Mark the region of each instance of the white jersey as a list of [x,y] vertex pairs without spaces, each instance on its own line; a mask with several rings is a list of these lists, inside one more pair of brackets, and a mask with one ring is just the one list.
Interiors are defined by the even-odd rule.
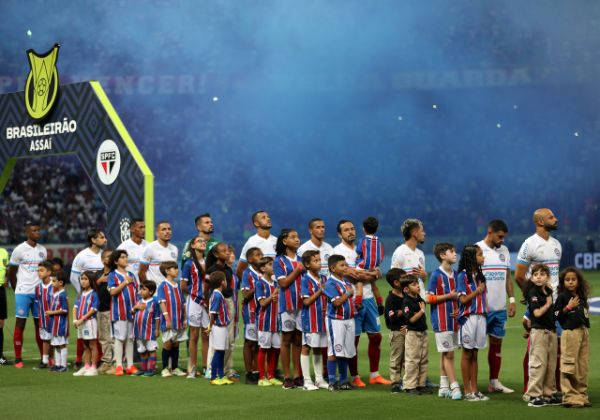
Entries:
[[[391,264],[391,268],[398,268],[403,270],[408,274],[414,274],[414,271],[420,266],[425,270],[425,255],[418,247],[414,251],[405,244],[403,244],[397,247],[392,256]],[[424,279],[419,278],[420,294],[425,301],[425,290]]]
[[506,301],[507,297],[506,288],[507,275],[510,268],[510,254],[508,248],[503,245],[497,248],[491,248],[483,240],[475,244],[481,248],[485,259],[482,269],[486,279],[488,311],[501,311],[506,309]]
[[103,271],[104,267],[101,256],[102,255],[102,251],[95,253],[88,247],[78,253],[73,261],[71,271],[70,282],[79,294],[81,290],[79,279],[82,272],[89,271]]
[[14,249],[10,258],[9,265],[18,266],[17,277],[17,283],[15,291],[16,294],[34,294],[36,286],[40,283],[37,270],[39,263],[47,259],[47,249],[38,243],[35,247],[31,247],[28,242],[23,242]]
[[320,274],[324,275],[329,278],[328,261],[329,257],[334,254],[333,247],[329,244],[323,241],[320,247],[318,247],[310,240],[309,240],[303,244],[299,247],[297,251],[297,255],[301,258],[303,253],[309,250],[319,251],[320,255],[321,265]]
[[559,241],[551,236],[548,240],[545,240],[536,233],[525,240],[520,249],[517,258],[517,263],[525,265],[529,267],[528,271],[525,278],[529,280],[531,276],[531,265],[537,263],[542,263],[549,267],[551,275],[551,284],[556,298],[559,281],[558,277],[559,273],[559,266],[562,253],[562,247]]
[[156,240],[147,245],[141,260],[139,264],[144,264],[149,266],[147,273],[147,279],[159,284],[166,280],[159,268],[161,263],[169,261],[173,261],[177,262],[178,252],[177,247],[170,243],[165,247],[163,246]]
[[[342,255],[345,259],[348,266],[352,268],[356,268],[357,253],[355,247],[349,247],[343,243],[339,243],[336,247],[333,248],[333,255]],[[363,299],[372,298],[374,297],[372,289],[371,283],[363,283]]]
[[139,245],[130,238],[122,243],[116,248],[119,250],[125,250],[128,254],[128,262],[127,271],[132,272],[138,279],[139,267],[140,262],[143,258],[144,252],[148,244],[144,239]]
[[271,235],[266,239],[256,234],[249,238],[244,245],[240,254],[239,261],[247,263],[246,256],[247,251],[251,248],[256,247],[260,249],[265,257],[271,257],[275,258],[276,254],[275,249],[277,241],[277,237]]

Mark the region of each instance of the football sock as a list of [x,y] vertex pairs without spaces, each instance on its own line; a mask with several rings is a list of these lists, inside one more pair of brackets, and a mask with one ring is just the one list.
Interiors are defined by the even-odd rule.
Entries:
[[301,354],[300,358],[301,360],[301,368],[305,383],[308,382],[312,382],[312,380],[310,374],[310,356]]
[[338,364],[337,360],[328,360],[327,363],[328,376],[329,380],[329,384],[331,384],[335,383],[336,379],[336,375],[337,365]]
[[340,384],[343,384],[348,382],[348,359],[346,358],[338,358],[338,366],[340,374]]
[[82,358],[84,351],[84,343],[83,339],[78,338],[76,341],[76,357],[75,361],[76,363],[80,363],[82,362]]
[[[379,365],[381,350],[381,342],[382,338],[381,334],[376,334],[369,337],[368,346],[368,353],[370,369],[370,372],[374,373],[379,371]],[[379,376],[378,372],[375,376]]]
[[440,376],[440,383],[439,385],[440,389],[448,389],[449,387],[449,381],[447,376]]
[[13,342],[15,354],[15,358],[17,359],[21,359],[22,357],[23,331],[23,328],[15,327],[13,338]]
[[217,350],[219,351],[215,351],[215,355],[212,357],[217,359],[216,367],[217,371],[217,377],[221,378],[224,377],[224,367],[225,351],[223,350]]
[[42,362],[46,364],[50,363],[49,362],[49,355],[45,354],[42,357]]
[[[37,326],[35,329],[35,338],[39,351],[41,357],[43,354],[43,342],[39,334],[39,329]],[[35,324],[37,324],[36,322]]]
[[65,367],[67,366],[67,362],[68,350],[67,346],[64,346],[60,351],[61,367]]
[[173,347],[171,351],[172,369],[174,369],[178,368],[179,350],[179,346],[175,347]]
[[318,382],[323,381],[323,370],[322,355],[320,354],[313,354],[313,366],[315,374],[315,381]]
[[322,365],[321,363],[323,373],[323,377],[328,377],[328,371],[327,367],[328,357],[327,351],[328,353],[327,347],[321,349],[322,359],[321,358]]
[[133,344],[133,340],[131,339],[127,339],[126,342],[126,352],[127,366],[133,366],[134,362],[134,358],[133,355],[134,351]]
[[217,378],[219,373],[218,369],[218,360],[220,356],[218,351],[215,351],[212,358],[211,365],[211,380],[213,380]]
[[460,387],[459,383],[455,381],[451,384],[450,385],[451,390],[459,389],[460,391]]
[[155,371],[156,367],[156,360],[157,360],[156,356],[150,356],[148,359],[148,363],[147,370],[152,372]]
[[169,367],[169,360],[170,350],[167,350],[163,348],[162,351],[162,361],[163,369],[168,369]]
[[122,367],[123,357],[123,343],[121,340],[115,339],[114,342],[114,351],[115,363],[117,367]]
[[280,349],[274,348],[270,348],[267,354],[268,360],[268,372],[269,378],[274,378],[275,376],[275,371],[277,367],[279,357]]
[[358,376],[358,348],[359,344],[360,336],[355,336],[355,341],[356,355],[348,360],[350,370],[350,374],[353,378],[357,376]]
[[140,356],[141,360],[141,370],[145,371],[147,370],[148,362],[148,357],[146,356]]
[[[260,348],[258,354],[258,360],[259,378],[264,380],[265,376],[265,360],[267,353],[267,349]],[[269,374],[270,376],[270,372],[269,370]]]
[[0,327],[0,356],[4,355],[3,354],[4,336],[3,327]]
[[498,379],[501,363],[501,345],[498,343],[494,343],[490,342],[488,354],[489,376],[490,380],[494,380]]

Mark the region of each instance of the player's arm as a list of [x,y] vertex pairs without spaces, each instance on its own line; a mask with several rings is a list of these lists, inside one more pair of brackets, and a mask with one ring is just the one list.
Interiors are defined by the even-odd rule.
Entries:
[[434,272],[430,277],[427,288],[426,293],[426,298],[427,302],[431,305],[435,304],[442,303],[449,300],[457,300],[458,298],[457,292],[453,289],[450,293],[444,294],[436,294],[437,287],[438,283],[438,276]]
[[519,262],[516,263],[515,276],[515,280],[517,284],[520,288],[522,288],[524,283],[525,283],[526,279],[525,277],[529,268],[529,264],[523,263],[519,261]]
[[[290,286],[295,282],[297,278],[302,272],[303,268],[301,264],[298,264],[294,269],[294,270],[287,275],[283,276],[278,276],[278,278],[277,278],[279,286],[286,288]],[[278,262],[274,262],[274,265],[279,263]]]
[[78,304],[76,303],[77,304],[73,306],[72,313],[73,324],[77,327],[79,326],[78,320],[77,318],[77,314]]
[[140,261],[138,275],[140,282],[145,281],[147,281],[147,274],[149,266],[149,264],[145,262]]
[[236,270],[236,274],[238,278],[241,278],[244,272],[248,267],[248,263],[240,258],[238,261],[238,262]]
[[319,288],[316,292],[311,295],[307,294],[309,293],[303,294],[305,293],[302,294],[303,302],[304,306],[309,306],[314,303],[317,299],[321,297],[323,293],[323,291]]
[[188,286],[188,279],[182,277],[181,279],[180,286],[183,293],[187,295],[188,293],[189,295]]
[[[459,300],[461,304],[466,305],[470,303],[475,297],[481,294],[485,291],[485,286],[482,282],[474,291],[470,293],[466,293],[466,287],[462,290],[459,291]],[[464,282],[468,281],[466,275],[463,279]]]
[[172,327],[172,324],[170,316],[168,310],[167,311],[166,300],[165,302],[164,300],[159,302],[160,307],[162,314],[165,319],[166,327],[169,331]]
[[529,303],[529,304],[533,314],[536,318],[538,318],[544,315],[552,306],[552,301],[551,296],[548,296],[544,305],[539,305],[539,303],[537,302],[533,302],[530,298]]
[[17,281],[17,277],[16,275],[18,270],[18,266],[16,265],[11,265],[13,264],[9,265],[7,273],[8,279],[12,289],[14,290],[16,289]]
[[80,321],[82,322],[87,320],[91,318],[92,317],[95,312],[96,314],[96,309],[92,307],[81,319]]
[[133,281],[132,280],[128,274],[126,277],[125,275],[125,280],[117,286],[116,287],[112,286],[112,288],[110,282],[108,286],[109,290],[109,294],[112,296],[115,296],[121,293],[124,288]]
[[332,296],[331,301],[334,307],[338,307],[342,305],[353,295],[352,290],[348,290],[340,295]]
[[408,322],[412,324],[413,324],[419,321],[425,314],[425,302],[421,301],[419,303],[420,310],[412,314],[409,312]]
[[508,316],[510,317],[514,317],[516,313],[516,305],[514,295],[514,288],[510,268],[507,268],[506,283],[506,291],[509,298]]

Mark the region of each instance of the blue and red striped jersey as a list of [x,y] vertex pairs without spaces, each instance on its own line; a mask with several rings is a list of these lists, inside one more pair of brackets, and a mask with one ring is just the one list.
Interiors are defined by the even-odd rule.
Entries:
[[160,319],[161,312],[157,297],[151,297],[150,299],[138,301],[145,305],[145,309],[136,311],[134,315],[134,335],[136,339],[149,340],[156,340],[157,335],[156,324],[156,320]]
[[192,300],[196,303],[200,305],[204,304],[203,284],[204,278],[204,274],[201,269],[194,263],[193,259],[188,259],[184,265],[182,272],[181,278],[186,280],[188,287],[188,292]]
[[[325,323],[327,304],[327,297],[322,293],[311,305],[303,305],[301,314],[302,326],[302,331],[306,333],[317,333],[326,331],[326,327]],[[307,272],[302,278],[301,283],[301,299],[309,298],[319,291],[320,289],[324,287],[327,279],[324,275],[318,275],[317,278],[313,277],[311,273]]]
[[[278,312],[278,307],[276,302],[271,301],[271,303],[265,306],[259,306],[259,310],[257,324],[259,331],[268,332],[277,332],[281,331],[281,323],[280,316]],[[278,286],[276,281],[271,282],[262,277],[256,282],[255,295],[258,303],[261,299],[269,298],[274,293]]]
[[[256,293],[246,301],[245,299],[242,305],[242,312],[243,320],[244,324],[254,324],[256,321],[257,304],[256,297]],[[256,290],[256,283],[260,278],[260,274],[258,273],[250,266],[244,271],[242,275],[241,286],[241,291],[248,290]]]
[[212,294],[210,299],[209,310],[211,315],[214,315],[214,324],[221,327],[225,327],[230,324],[230,315],[228,310],[227,303],[220,290],[214,290]]
[[43,329],[49,333],[51,329],[50,322],[50,317],[46,316],[45,313],[50,307],[51,301],[54,290],[50,282],[47,286],[41,283],[37,285],[35,290],[36,300],[38,307],[39,321],[40,319],[39,327]]
[[[469,315],[476,314],[484,315],[488,313],[487,302],[487,287],[483,293],[474,297],[469,303],[465,305],[459,302],[459,315],[458,320],[461,325],[464,323]],[[457,275],[457,292],[459,296],[470,294],[475,291],[480,283],[473,275],[467,274],[464,270]]]
[[[157,299],[159,303],[165,302],[166,310],[171,321],[172,329],[176,330],[180,330],[184,328],[185,316],[185,305],[182,292],[178,283],[172,284],[169,280],[165,280],[157,286]],[[161,331],[167,331],[165,316],[161,313],[161,318],[160,323]]]
[[68,310],[68,299],[65,289],[53,293],[53,294],[49,310],[51,311],[62,310],[67,312],[59,315],[54,315],[50,316],[51,320],[51,333],[53,337],[68,337],[69,333]]
[[81,319],[93,308],[94,312],[89,319],[96,318],[99,305],[99,299],[97,293],[93,290],[90,289],[89,291],[83,292],[78,296],[74,305],[74,308],[76,308],[76,315],[78,320]]
[[[127,274],[133,281],[126,286],[120,293],[111,297],[111,321],[124,320],[132,320],[133,318],[131,311],[137,300],[137,281],[135,275],[128,271]],[[107,285],[109,291],[114,288],[125,282],[125,275],[115,270],[110,272],[107,279]]]
[[326,282],[324,292],[328,299],[327,315],[329,318],[342,320],[354,318],[356,309],[355,310],[354,296],[349,297],[343,304],[337,307],[333,305],[333,301],[339,298],[344,294],[352,290],[353,288],[352,284],[344,280],[340,280],[331,275]]
[[373,235],[367,235],[359,240],[356,247],[357,258],[356,265],[358,268],[366,270],[373,270],[379,267],[384,258],[384,248],[378,237]]
[[[458,302],[454,300],[449,300],[439,303],[430,304],[430,312],[432,328],[435,332],[454,331],[458,331],[458,323],[452,315],[458,308]],[[438,296],[448,294],[456,290],[457,271],[453,271],[451,277],[445,272],[441,268],[437,268],[431,275],[427,287],[426,294]]]
[[[295,312],[300,309],[301,281],[301,276],[300,274],[295,278],[294,282],[287,287],[280,286],[279,307],[279,313],[288,312]],[[275,277],[278,281],[282,278],[287,277],[301,262],[299,258],[297,257],[293,260],[286,256],[277,256],[273,264],[273,269]]]

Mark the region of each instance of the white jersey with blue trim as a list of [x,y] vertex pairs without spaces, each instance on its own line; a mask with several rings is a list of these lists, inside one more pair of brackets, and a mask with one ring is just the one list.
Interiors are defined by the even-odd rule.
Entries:
[[[355,244],[351,248],[342,242],[333,248],[333,255],[342,255],[345,259],[348,266],[352,268],[356,268],[357,254]],[[374,297],[372,289],[371,283],[363,283],[363,299],[368,299]]]
[[128,255],[128,262],[127,271],[134,273],[137,279],[139,280],[138,274],[139,272],[139,264],[143,257],[146,248],[148,244],[144,239],[139,245],[130,238],[120,244],[117,248],[119,250],[125,250]]
[[507,275],[510,268],[510,254],[508,248],[503,245],[497,248],[491,248],[483,240],[475,244],[481,248],[484,256],[484,262],[482,269],[486,279],[488,311],[501,311],[506,309],[506,302],[507,296],[506,287]]
[[562,247],[560,243],[557,239],[550,237],[546,240],[541,237],[536,233],[525,240],[520,249],[517,258],[517,263],[525,265],[529,267],[528,271],[526,274],[526,279],[529,280],[531,276],[531,265],[538,263],[542,263],[549,267],[551,275],[551,283],[555,297],[559,282],[559,266],[562,253]]
[[47,259],[47,249],[38,243],[34,248],[26,242],[23,242],[14,249],[11,255],[9,263],[10,266],[18,266],[17,277],[17,283],[15,291],[16,294],[34,294],[36,287],[40,282],[37,271],[39,263]]
[[309,250],[319,251],[321,264],[320,274],[329,277],[328,260],[331,255],[334,255],[333,247],[329,244],[323,241],[319,247],[311,241],[313,240],[309,240],[303,244],[299,247],[297,251],[297,255],[302,258],[303,253]]
[[148,270],[146,275],[148,280],[154,281],[157,285],[166,280],[162,273],[160,271],[160,264],[164,262],[171,261],[177,262],[178,254],[178,248],[169,242],[166,247],[162,245],[156,240],[147,245],[142,258],[140,264],[148,265]]
[[71,270],[70,281],[72,285],[78,293],[82,290],[79,281],[81,273],[88,271],[103,271],[104,267],[101,257],[102,251],[95,253],[88,247],[78,253],[73,261]]
[[247,263],[246,256],[247,251],[251,248],[256,247],[260,249],[265,257],[271,257],[275,258],[276,254],[275,250],[277,239],[278,238],[272,235],[271,234],[268,238],[264,238],[256,234],[249,238],[244,245],[240,254],[239,260],[243,262]]

